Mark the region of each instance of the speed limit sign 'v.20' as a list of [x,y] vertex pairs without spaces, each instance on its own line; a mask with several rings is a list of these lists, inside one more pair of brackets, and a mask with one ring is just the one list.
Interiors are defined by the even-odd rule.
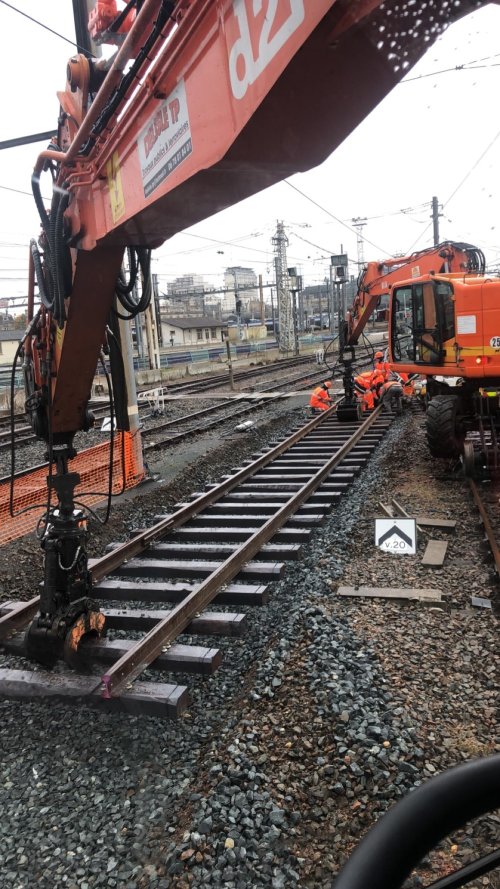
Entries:
[[415,554],[417,542],[416,535],[416,519],[402,518],[381,518],[375,520],[375,544],[383,551],[398,554]]

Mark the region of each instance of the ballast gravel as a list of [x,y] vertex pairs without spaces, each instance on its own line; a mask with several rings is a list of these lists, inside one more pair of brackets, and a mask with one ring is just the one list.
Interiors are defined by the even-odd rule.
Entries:
[[[0,889],[124,887],[128,889],[168,889],[328,887],[359,839],[385,810],[413,787],[450,766],[494,751],[498,725],[495,714],[498,672],[495,612],[470,607],[471,594],[495,597],[497,589],[479,548],[481,538],[465,483],[448,478],[448,468],[428,461],[420,416],[411,413],[397,420],[357,481],[304,548],[301,562],[289,563],[282,579],[273,585],[268,606],[249,609],[246,637],[215,640],[224,653],[223,666],[210,679],[176,676],[191,687],[191,707],[177,723],[81,710],[59,704],[0,702]],[[409,512],[457,519],[456,535],[432,534],[450,540],[444,567],[435,571],[420,565],[426,539],[420,539],[417,556],[398,557],[375,550],[373,521],[380,501],[396,497]],[[169,485],[128,502],[98,542],[101,547],[180,499],[228,470],[232,441],[185,468]],[[408,886],[419,887],[495,846],[500,821],[489,815],[443,843],[410,878]],[[447,595],[442,606],[337,597],[337,585],[437,586]],[[238,461],[271,441],[275,435],[305,414],[302,409],[238,441]],[[481,878],[475,887],[495,886],[493,876]],[[5,583],[2,597],[14,597],[13,583]],[[2,564],[14,551],[4,547]]]

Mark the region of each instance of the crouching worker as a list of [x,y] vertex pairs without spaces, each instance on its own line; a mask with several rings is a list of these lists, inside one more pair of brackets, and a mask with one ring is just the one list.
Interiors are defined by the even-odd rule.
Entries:
[[400,415],[402,412],[403,397],[404,393],[402,384],[399,380],[395,379],[393,380],[388,380],[383,386],[380,392],[380,398],[383,406],[383,410]]
[[375,400],[376,394],[372,386],[372,372],[368,371],[357,375],[354,379],[354,391],[361,405],[362,411],[373,410],[375,406]]
[[384,384],[384,377],[378,370],[362,372],[354,378],[354,390],[361,405],[362,412],[374,410],[379,401]]
[[317,411],[325,411],[329,409],[333,403],[330,392],[332,388],[332,381],[326,380],[319,386],[315,388],[311,395],[309,405],[313,414]]

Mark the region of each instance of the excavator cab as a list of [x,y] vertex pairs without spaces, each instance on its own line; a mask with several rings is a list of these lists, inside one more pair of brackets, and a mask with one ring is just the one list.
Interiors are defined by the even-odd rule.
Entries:
[[447,355],[445,343],[455,336],[453,287],[450,282],[432,279],[394,288],[391,299],[391,362],[404,364],[427,365],[438,367],[444,364]]
[[390,362],[397,372],[422,374],[426,376],[427,403],[426,430],[429,449],[434,457],[461,460],[467,473],[476,474],[479,467],[495,473],[500,472],[500,296],[500,279],[491,276],[451,273],[447,275],[428,274],[413,281],[403,281],[393,287],[390,304]]

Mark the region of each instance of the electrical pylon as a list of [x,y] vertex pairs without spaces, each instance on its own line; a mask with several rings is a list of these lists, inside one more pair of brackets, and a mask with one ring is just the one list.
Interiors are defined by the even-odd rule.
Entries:
[[297,347],[297,335],[293,321],[293,312],[291,295],[289,285],[286,250],[289,242],[285,232],[284,223],[278,221],[276,232],[272,239],[275,252],[275,269],[279,326],[278,341],[280,352],[291,352],[296,353]]
[[367,219],[365,218],[358,217],[352,219],[352,223],[357,232],[357,256],[358,272],[361,272],[364,265],[364,242],[362,230],[367,223]]

